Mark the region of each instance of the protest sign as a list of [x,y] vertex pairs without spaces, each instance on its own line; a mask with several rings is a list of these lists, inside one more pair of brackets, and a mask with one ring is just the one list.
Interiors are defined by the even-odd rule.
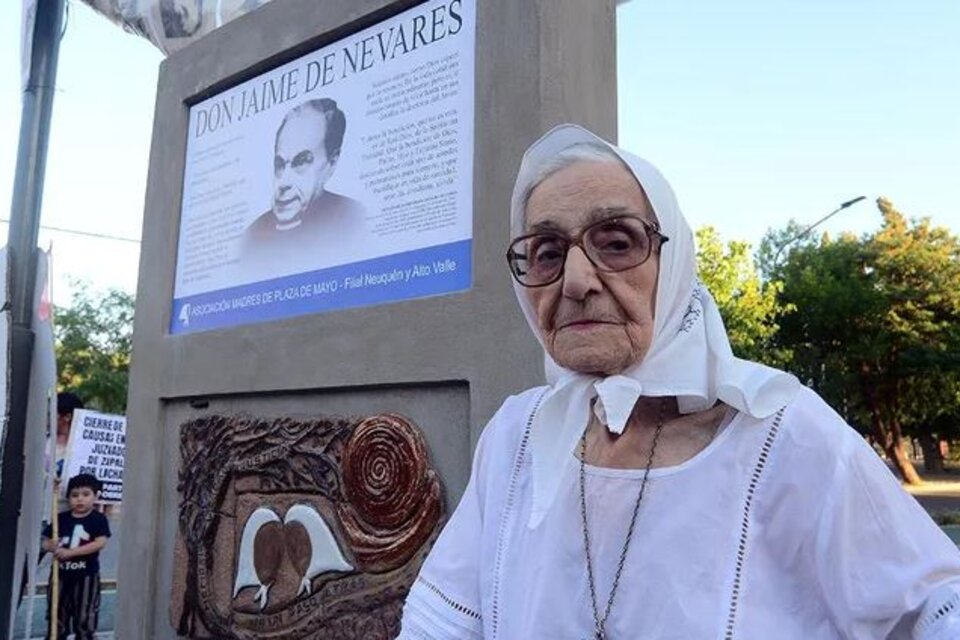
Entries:
[[120,415],[107,414],[86,410],[75,410],[70,433],[64,466],[63,481],[61,485],[65,497],[67,481],[75,475],[86,473],[93,475],[103,482],[101,501],[109,503],[120,502],[122,498],[122,492],[125,452],[126,418]]

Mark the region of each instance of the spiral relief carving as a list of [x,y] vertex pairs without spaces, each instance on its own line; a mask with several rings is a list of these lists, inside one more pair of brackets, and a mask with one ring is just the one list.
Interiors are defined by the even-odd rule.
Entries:
[[346,535],[358,561],[366,571],[377,573],[385,572],[403,565],[420,547],[429,536],[438,522],[441,509],[440,484],[435,472],[429,466],[426,447],[418,430],[399,415],[383,414],[366,419],[355,428],[344,450],[342,460],[343,485],[347,500],[341,503],[338,508]]

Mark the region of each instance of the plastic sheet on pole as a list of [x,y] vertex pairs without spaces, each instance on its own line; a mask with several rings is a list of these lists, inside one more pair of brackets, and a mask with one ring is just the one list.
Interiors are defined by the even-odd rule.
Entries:
[[147,38],[167,55],[180,49],[213,30],[266,4],[270,0],[82,0],[89,6],[129,32]]
[[[35,593],[37,578],[37,558],[39,554],[40,535],[43,521],[51,509],[51,469],[53,438],[56,416],[56,369],[49,271],[49,253],[38,252],[36,287],[33,298],[33,315],[32,326],[35,336],[33,356],[30,377],[30,396],[28,400],[26,430],[24,438],[24,474],[20,513],[15,544],[15,562],[13,574],[12,604],[11,611],[15,611],[20,598],[21,586],[25,586],[28,594]],[[33,599],[23,598],[29,610],[34,604]],[[11,616],[9,633],[16,617]],[[23,571],[27,571],[26,580],[23,579]]]
[[10,412],[9,381],[10,353],[10,324],[11,320],[10,297],[10,283],[7,265],[7,247],[0,247],[0,412],[0,453],[2,453],[2,445],[5,441],[8,417]]

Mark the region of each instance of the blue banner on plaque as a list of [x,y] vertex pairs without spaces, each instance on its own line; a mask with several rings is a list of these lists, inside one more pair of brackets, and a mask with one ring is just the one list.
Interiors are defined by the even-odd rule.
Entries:
[[282,319],[307,314],[374,305],[468,290],[471,282],[471,241],[467,240],[335,267],[273,279],[241,286],[175,299],[170,328],[170,334],[181,334]]

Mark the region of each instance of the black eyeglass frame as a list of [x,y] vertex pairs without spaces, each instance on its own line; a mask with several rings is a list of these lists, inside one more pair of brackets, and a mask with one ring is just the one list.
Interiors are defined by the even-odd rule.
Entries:
[[[575,246],[579,247],[593,267],[599,271],[607,273],[613,273],[625,271],[641,265],[648,261],[653,253],[655,239],[659,239],[658,250],[665,243],[669,241],[669,237],[662,233],[658,224],[650,221],[638,213],[627,212],[618,214],[592,222],[581,229],[572,237],[557,232],[538,232],[521,235],[511,241],[506,252],[506,257],[511,275],[519,285],[529,288],[536,288],[548,286],[560,280],[565,272],[565,265],[570,249]],[[600,225],[612,223],[625,218],[631,218],[641,223],[645,230],[650,242],[645,256],[635,264],[615,269],[606,268],[599,265],[590,255],[583,243],[584,236],[592,229]],[[564,247],[560,266],[555,277],[543,283],[529,284],[522,281],[514,268],[514,259],[526,259],[528,257],[513,250],[518,243],[534,237],[551,237],[561,240]]]

